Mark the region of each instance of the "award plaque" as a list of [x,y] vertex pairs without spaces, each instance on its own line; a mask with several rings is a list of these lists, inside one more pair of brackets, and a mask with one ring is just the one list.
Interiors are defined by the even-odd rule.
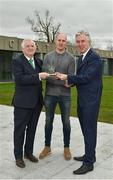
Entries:
[[49,75],[51,76],[55,76],[55,65],[51,64],[53,65],[49,65],[48,70]]
[[50,76],[55,76],[55,73],[49,73]]

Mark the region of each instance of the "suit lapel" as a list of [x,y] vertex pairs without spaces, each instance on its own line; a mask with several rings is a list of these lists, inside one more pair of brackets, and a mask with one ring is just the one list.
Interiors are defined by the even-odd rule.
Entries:
[[40,72],[42,69],[42,61],[39,59],[34,58],[35,65],[36,71]]
[[23,63],[24,65],[29,71],[34,72],[35,72],[35,70],[28,61],[26,57],[23,55]]
[[26,57],[23,55],[22,56],[23,61],[22,62],[26,69],[27,67],[28,71],[30,71],[31,73],[35,73],[38,72],[36,73],[41,72],[42,66],[42,61],[41,60],[34,57],[35,69],[34,69],[28,61]]
[[86,55],[83,61],[83,64],[87,62],[86,61],[90,58],[89,57],[92,52],[92,49],[90,49]]
[[[89,58],[88,58],[92,52],[92,49],[90,49],[83,60],[81,64],[80,62],[80,65],[79,65],[77,70],[80,70],[84,64],[86,64]],[[79,60],[78,59],[78,61],[79,61]]]

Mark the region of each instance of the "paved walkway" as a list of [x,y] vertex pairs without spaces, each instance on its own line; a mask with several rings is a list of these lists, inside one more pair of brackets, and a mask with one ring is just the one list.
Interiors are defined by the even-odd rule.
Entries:
[[[74,161],[73,159],[69,161],[65,161],[63,158],[63,149],[62,130],[62,126],[59,114],[55,116],[53,133],[52,140],[52,154],[48,157],[43,160],[41,160],[36,164],[32,163],[25,159],[26,167],[27,168],[21,169],[15,166],[15,162],[13,154],[13,107],[5,106],[0,106],[0,179],[105,179],[110,180],[108,179],[113,179],[113,125],[109,124],[102,123],[98,123],[98,132],[97,155],[97,161],[95,164],[95,170],[84,175],[72,175],[72,171],[80,167],[81,166],[81,162]],[[83,140],[78,120],[75,118],[71,117],[71,124],[72,128],[71,133],[71,145],[70,145],[73,156],[82,155],[84,151]],[[38,157],[39,153],[44,145],[44,127],[45,115],[42,111],[38,125],[37,130],[35,141],[34,154]]]

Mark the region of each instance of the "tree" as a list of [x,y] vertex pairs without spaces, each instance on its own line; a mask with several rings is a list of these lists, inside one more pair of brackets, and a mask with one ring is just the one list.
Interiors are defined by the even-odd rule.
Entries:
[[36,9],[35,12],[36,20],[32,19],[28,16],[26,19],[27,23],[29,23],[31,26],[32,31],[36,33],[38,33],[39,37],[40,35],[40,40],[44,39],[42,40],[46,39],[47,44],[48,43],[52,42],[53,43],[55,39],[55,35],[59,32],[61,25],[60,23],[56,24],[54,24],[54,19],[50,14],[49,10],[47,10],[46,9],[45,14],[43,19],[40,14]]

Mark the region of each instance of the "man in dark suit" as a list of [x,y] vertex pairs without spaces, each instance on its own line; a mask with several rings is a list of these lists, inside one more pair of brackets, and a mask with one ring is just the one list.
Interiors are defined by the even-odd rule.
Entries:
[[[14,76],[15,84],[15,91],[12,103],[13,103],[14,107],[14,153],[16,161],[16,165],[21,168],[25,168],[25,164],[23,158],[24,154],[24,158],[28,159],[33,162],[38,162],[38,160],[33,154],[33,148],[35,135],[37,124],[43,104],[42,90],[41,83],[40,79],[45,79],[48,75],[47,73],[41,72],[41,67],[42,63],[40,59],[36,59],[34,55],[36,50],[36,46],[34,41],[30,39],[25,39],[27,40],[23,40],[21,45],[23,54],[13,59],[12,64],[12,71]],[[31,63],[30,61],[32,61],[32,65]]]
[[82,156],[78,157],[74,157],[74,160],[81,161],[83,162],[82,166],[78,169],[72,172],[75,174],[84,174],[94,169],[94,165],[93,165],[96,160],[96,155],[95,148],[96,150],[97,129],[97,122],[100,104],[102,91],[102,62],[99,56],[93,49],[91,49],[90,45],[91,43],[89,34],[83,31],[76,33],[76,44],[79,51],[82,56],[78,61],[78,67],[76,75],[72,75],[58,74],[56,75],[62,80],[67,80],[69,85],[70,84],[75,84],[77,88],[78,95],[77,100],[77,111],[82,131],[84,139],[85,147],[85,154]]

